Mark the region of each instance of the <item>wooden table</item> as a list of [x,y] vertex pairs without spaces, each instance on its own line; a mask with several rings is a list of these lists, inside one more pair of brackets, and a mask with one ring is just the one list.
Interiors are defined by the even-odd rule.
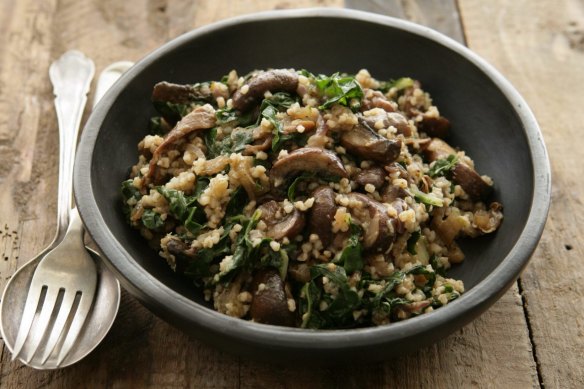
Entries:
[[256,11],[296,7],[326,6],[359,8],[405,18],[436,28],[467,45],[498,68],[520,91],[536,115],[547,143],[553,171],[553,203],[545,232],[534,257],[518,282],[487,313],[448,338],[411,356],[367,366],[353,364],[325,369],[284,368],[243,360],[193,340],[149,312],[128,294],[124,294],[118,318],[106,339],[89,357],[69,368],[48,372],[36,371],[10,360],[10,354],[2,344],[0,384],[3,388],[40,387],[119,387],[140,388],[191,387],[196,388],[361,387],[466,388],[584,387],[584,246],[581,229],[584,225],[584,182],[578,178],[583,169],[582,135],[584,88],[584,2],[575,0],[534,1],[520,0],[367,0],[245,0],[172,0],[92,1],[62,0],[2,0],[0,8],[0,290],[19,266],[42,249],[53,238],[56,206],[58,132],[48,71],[49,63],[70,48],[77,48],[93,58],[99,72],[111,62],[124,59],[135,60],[177,35],[219,19]]

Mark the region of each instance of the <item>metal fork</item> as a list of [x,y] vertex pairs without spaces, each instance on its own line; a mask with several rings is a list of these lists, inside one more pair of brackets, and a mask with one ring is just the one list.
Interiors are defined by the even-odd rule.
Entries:
[[97,279],[97,270],[94,262],[84,246],[83,237],[83,225],[76,209],[71,209],[72,199],[72,175],[76,144],[82,115],[87,100],[86,96],[95,70],[93,62],[78,51],[69,51],[50,66],[49,73],[54,89],[56,110],[59,124],[60,152],[58,198],[58,214],[57,233],[50,250],[38,264],[32,279],[18,333],[14,345],[12,359],[19,357],[28,363],[36,356],[40,355],[40,365],[44,365],[51,355],[56,355],[56,366],[60,365],[75,343],[91,308],[96,289]]

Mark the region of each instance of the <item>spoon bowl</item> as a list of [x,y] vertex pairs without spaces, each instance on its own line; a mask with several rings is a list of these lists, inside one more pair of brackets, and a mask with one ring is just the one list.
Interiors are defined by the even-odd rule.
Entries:
[[[80,333],[75,346],[59,366],[64,367],[75,363],[90,353],[105,337],[112,325],[117,314],[120,302],[121,291],[119,282],[105,266],[99,254],[90,248],[86,247],[95,262],[98,274],[96,293],[93,304],[83,328]],[[23,266],[12,276],[5,289],[0,308],[0,328],[4,343],[12,354],[24,310],[27,294],[22,292],[29,289],[34,272],[41,259],[50,250],[45,250]],[[56,362],[56,355],[50,357],[46,363],[42,364],[41,358],[42,352],[38,352],[28,365],[37,369],[53,369]],[[21,355],[28,355],[26,349]],[[24,359],[18,358],[24,363]]]

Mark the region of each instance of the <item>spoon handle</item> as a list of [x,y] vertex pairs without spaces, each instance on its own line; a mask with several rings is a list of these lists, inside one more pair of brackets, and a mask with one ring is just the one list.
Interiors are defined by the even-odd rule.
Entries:
[[54,101],[58,118],[60,151],[59,156],[59,170],[57,236],[55,241],[58,242],[65,234],[69,221],[70,212],[72,204],[72,174],[80,123],[87,100],[87,95],[95,70],[94,62],[79,51],[71,50],[64,54],[50,66],[49,73],[50,79],[53,85]]

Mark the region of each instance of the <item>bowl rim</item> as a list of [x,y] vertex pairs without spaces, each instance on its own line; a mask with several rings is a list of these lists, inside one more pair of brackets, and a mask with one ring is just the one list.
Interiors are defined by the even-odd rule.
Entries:
[[[82,134],[74,171],[75,196],[81,216],[88,231],[108,261],[108,265],[132,294],[163,317],[167,315],[175,316],[213,332],[219,332],[230,338],[265,346],[304,349],[335,350],[366,347],[381,343],[389,343],[420,335],[431,329],[451,327],[447,331],[452,332],[470,321],[500,297],[518,277],[533,253],[543,232],[549,209],[551,196],[551,170],[543,137],[535,118],[525,101],[514,87],[490,64],[462,44],[430,28],[396,18],[355,10],[331,8],[304,9],[269,11],[245,15],[219,21],[188,32],[172,40],[153,51],[138,62],[120,78],[101,100],[91,115]],[[106,224],[93,197],[93,190],[91,169],[94,148],[101,125],[114,101],[131,80],[149,66],[157,57],[200,37],[238,24],[298,18],[320,18],[349,19],[399,29],[432,41],[462,56],[483,72],[504,95],[513,107],[523,125],[533,165],[533,195],[528,218],[514,247],[494,270],[459,299],[431,313],[383,326],[352,329],[316,330],[271,326],[230,317],[203,306],[172,290],[143,269],[117,240]],[[454,316],[461,319],[457,325],[448,324]]]

